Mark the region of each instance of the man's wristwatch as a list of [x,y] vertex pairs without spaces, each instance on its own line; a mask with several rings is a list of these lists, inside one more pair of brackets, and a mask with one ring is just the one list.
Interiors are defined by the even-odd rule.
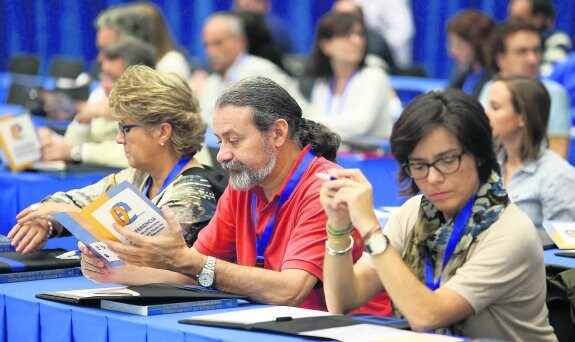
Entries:
[[201,272],[197,275],[198,283],[202,286],[208,288],[213,287],[215,280],[215,271],[216,257],[208,256],[205,264]]
[[376,232],[371,234],[365,242],[365,246],[364,250],[368,253],[373,256],[378,255],[384,252],[387,248],[389,244],[389,240],[386,235],[382,232]]

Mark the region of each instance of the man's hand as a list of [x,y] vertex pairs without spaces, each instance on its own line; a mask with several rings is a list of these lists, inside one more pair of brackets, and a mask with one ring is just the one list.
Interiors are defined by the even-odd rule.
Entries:
[[178,273],[178,265],[181,263],[190,263],[190,250],[187,246],[182,233],[182,229],[177,220],[173,212],[169,207],[166,206],[161,209],[168,224],[168,228],[165,234],[157,236],[146,236],[126,230],[116,226],[117,231],[133,244],[124,244],[120,242],[109,241],[105,241],[106,245],[124,261],[129,264],[137,266],[142,266],[170,270]]
[[52,135],[51,139],[42,143],[41,149],[42,155],[42,160],[46,161],[57,160],[70,161],[72,160],[71,155],[72,145],[67,142],[61,137],[54,135]]
[[107,97],[96,103],[83,103],[77,105],[78,109],[78,113],[76,115],[76,119],[78,122],[86,124],[91,122],[91,120],[97,117],[107,117],[112,118],[111,113],[109,109],[109,101]]

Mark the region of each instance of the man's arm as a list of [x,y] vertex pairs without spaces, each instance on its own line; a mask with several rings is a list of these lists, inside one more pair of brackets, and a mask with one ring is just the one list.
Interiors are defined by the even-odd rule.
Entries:
[[[218,259],[215,268],[215,287],[223,291],[245,295],[257,302],[280,305],[297,306],[301,305],[317,282],[317,278],[306,271],[295,269],[286,269],[279,272],[255,267],[238,265]],[[179,258],[182,263],[173,268],[184,275],[195,279],[205,264],[206,256],[192,248]]]
[[[298,306],[302,303],[316,283],[318,278],[305,271],[294,269],[286,269],[281,272],[234,264],[218,259],[215,268],[215,287],[221,290],[245,295],[254,301],[274,304]],[[195,279],[205,265],[207,256],[200,253],[194,248],[188,248],[181,233],[181,229],[172,211],[165,206],[162,210],[168,223],[168,233],[159,236],[149,237],[124,230],[118,231],[134,244],[132,245],[111,241],[105,241],[111,250],[127,263],[131,265],[163,269],[179,273],[187,278]],[[156,281],[165,281],[165,279],[156,279]],[[101,267],[96,263],[95,267]],[[96,268],[94,272],[99,272]]]

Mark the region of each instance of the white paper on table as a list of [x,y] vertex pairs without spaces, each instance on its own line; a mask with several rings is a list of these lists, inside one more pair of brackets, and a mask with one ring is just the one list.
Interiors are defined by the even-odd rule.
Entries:
[[215,321],[244,324],[252,324],[262,322],[275,321],[277,317],[290,317],[293,319],[309,317],[326,316],[331,316],[335,315],[328,312],[316,310],[304,309],[295,307],[283,306],[272,306],[270,307],[235,311],[218,314],[205,315],[191,317],[196,320],[199,319],[209,321]]

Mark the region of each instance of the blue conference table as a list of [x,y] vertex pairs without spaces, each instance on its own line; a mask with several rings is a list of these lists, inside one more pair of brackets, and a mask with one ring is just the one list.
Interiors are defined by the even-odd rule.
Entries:
[[99,168],[92,168],[88,167],[81,169],[79,166],[77,170],[41,172],[13,172],[4,169],[0,170],[0,234],[5,234],[12,228],[16,221],[15,218],[16,214],[27,207],[31,204],[39,201],[48,195],[58,191],[65,191],[83,187],[96,182],[110,173],[118,170],[115,169]]
[[107,287],[111,285],[98,285],[81,276],[77,277],[6,284],[0,285],[0,341],[136,341],[169,341],[173,342],[184,341],[301,341],[306,340],[301,338],[263,333],[179,324],[178,320],[194,316],[247,308],[261,307],[261,305],[243,305],[237,308],[161,315],[146,317],[92,308],[81,307],[43,300],[35,298],[35,295],[42,292]]
[[[0,285],[0,342],[9,341],[168,341],[176,342],[181,341],[303,341],[303,338],[255,332],[178,324],[179,319],[200,315],[259,307],[260,305],[243,305],[238,308],[162,315],[146,317],[92,308],[81,307],[48,301],[35,298],[36,294],[44,292],[107,287],[111,285],[98,285],[81,276],[76,277],[4,284]],[[575,259],[555,256],[556,250],[547,250],[545,254],[545,262],[571,267],[575,267]]]

